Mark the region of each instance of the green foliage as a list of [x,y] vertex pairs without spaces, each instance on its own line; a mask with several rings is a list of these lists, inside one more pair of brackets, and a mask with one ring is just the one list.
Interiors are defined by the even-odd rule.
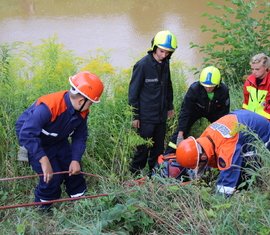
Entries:
[[109,56],[106,52],[102,50],[98,50],[96,56],[91,56],[89,60],[87,61],[85,66],[81,69],[82,71],[86,70],[94,73],[99,76],[106,76],[106,75],[110,76],[114,74],[115,74],[115,69],[109,62]]
[[30,51],[32,71],[32,76],[28,77],[31,81],[30,85],[29,89],[33,90],[33,88],[36,92],[28,97],[28,99],[34,100],[39,96],[45,94],[54,92],[60,90],[68,89],[69,87],[68,80],[69,76],[75,74],[77,70],[77,62],[74,57],[71,51],[65,50],[63,44],[57,43],[57,39],[54,37],[43,41],[43,44],[33,47]]
[[0,47],[0,82],[3,83],[8,82],[9,63],[10,53],[10,46],[7,44],[2,44]]
[[[217,14],[213,15],[206,13],[203,15],[214,23],[209,26],[203,25],[201,28],[202,32],[212,35],[212,41],[204,45],[198,45],[194,43],[190,43],[192,48],[198,48],[200,52],[204,55],[204,65],[208,65],[213,64],[219,68],[220,68],[224,78],[227,83],[242,83],[243,76],[249,74],[249,62],[251,57],[256,54],[263,52],[269,55],[270,41],[269,39],[270,35],[270,24],[269,20],[270,16],[270,8],[269,1],[261,1],[253,0],[249,1],[237,0],[226,0],[224,6],[210,1],[209,6],[217,9]],[[258,18],[252,17],[255,11],[260,15]]]

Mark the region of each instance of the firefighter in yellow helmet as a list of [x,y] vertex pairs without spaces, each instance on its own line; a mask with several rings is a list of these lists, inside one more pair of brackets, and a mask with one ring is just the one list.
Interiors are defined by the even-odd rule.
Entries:
[[164,149],[164,141],[166,129],[166,120],[174,115],[173,99],[173,91],[170,73],[170,57],[177,47],[177,41],[175,36],[172,32],[165,30],[157,33],[151,41],[151,47],[146,56],[145,56],[134,65],[131,80],[129,86],[129,91],[128,95],[129,105],[133,108],[134,114],[132,125],[137,130],[139,135],[143,138],[153,140],[153,146],[149,147],[145,145],[138,146],[130,165],[130,170],[132,173],[139,174],[142,169],[148,164],[150,173],[152,171],[159,155],[163,153]]
[[[199,80],[191,84],[186,94],[182,103],[179,115],[178,122],[178,126],[176,130],[169,141],[177,145],[184,139],[189,135],[189,132],[193,124],[198,120],[202,118],[206,118],[211,123],[215,121],[229,112],[230,108],[230,103],[229,90],[227,86],[221,81],[221,75],[219,69],[214,66],[208,66],[203,69],[200,74]],[[175,149],[169,146],[168,146],[164,154],[175,152]]]
[[[35,172],[39,174],[43,174],[35,190],[35,202],[44,202],[59,199],[61,195],[61,183],[65,183],[67,194],[71,197],[76,197],[84,195],[86,188],[84,177],[80,174],[81,168],[80,163],[86,147],[86,143],[88,134],[87,121],[90,106],[94,103],[98,103],[103,90],[103,84],[99,77],[87,71],[82,71],[69,78],[69,82],[71,86],[70,90],[65,90],[45,95],[38,98],[37,101],[22,113],[16,122],[16,133],[18,137],[20,145],[27,149],[29,162]],[[69,174],[53,175],[54,172],[61,172],[68,170]],[[46,204],[43,208],[50,206]]]
[[199,138],[188,137],[179,144],[176,151],[176,161],[183,167],[194,169],[197,174],[203,173],[206,167],[218,168],[220,172],[217,182],[216,187],[217,192],[225,195],[230,196],[238,189],[240,184],[250,178],[249,174],[245,172],[245,168],[252,168],[254,170],[260,166],[259,160],[253,143],[256,135],[270,151],[270,123],[263,117],[253,112],[244,109],[234,111],[222,117],[215,122],[209,125],[204,131]]

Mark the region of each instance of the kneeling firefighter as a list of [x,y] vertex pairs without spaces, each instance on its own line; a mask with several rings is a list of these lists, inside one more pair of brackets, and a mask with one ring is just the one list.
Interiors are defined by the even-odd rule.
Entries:
[[218,168],[220,171],[216,186],[216,191],[227,196],[231,196],[238,188],[241,183],[245,180],[242,176],[246,167],[248,167],[256,165],[255,168],[260,166],[259,158],[251,159],[255,150],[256,150],[252,144],[256,135],[270,151],[270,124],[268,120],[261,116],[253,112],[246,110],[236,110],[224,116],[208,126],[198,139],[190,137],[182,141],[178,146],[176,152],[176,161],[183,167],[194,169],[198,172],[202,172],[207,167]]

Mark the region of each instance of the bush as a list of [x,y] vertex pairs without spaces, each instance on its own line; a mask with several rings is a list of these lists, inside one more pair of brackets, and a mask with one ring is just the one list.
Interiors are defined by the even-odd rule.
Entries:
[[[249,74],[249,62],[251,57],[256,54],[263,52],[269,55],[270,47],[270,30],[269,32],[270,24],[270,5],[269,1],[262,1],[253,0],[249,1],[237,0],[226,1],[227,5],[219,5],[213,2],[208,3],[210,7],[212,7],[218,10],[219,14],[213,15],[206,13],[202,16],[208,17],[214,23],[209,26],[203,25],[201,29],[203,33],[211,33],[213,41],[203,45],[199,45],[191,42],[191,48],[198,48],[200,52],[204,55],[203,63],[205,66],[215,64],[220,70],[227,83],[238,83],[242,84],[243,80],[243,76]],[[256,12],[258,16],[257,18],[253,17],[254,12]]]

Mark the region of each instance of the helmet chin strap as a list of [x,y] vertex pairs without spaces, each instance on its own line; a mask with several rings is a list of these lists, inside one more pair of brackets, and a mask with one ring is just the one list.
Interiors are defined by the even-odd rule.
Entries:
[[81,107],[78,111],[79,112],[81,112],[85,105],[88,100],[88,99],[84,97],[84,102]]

